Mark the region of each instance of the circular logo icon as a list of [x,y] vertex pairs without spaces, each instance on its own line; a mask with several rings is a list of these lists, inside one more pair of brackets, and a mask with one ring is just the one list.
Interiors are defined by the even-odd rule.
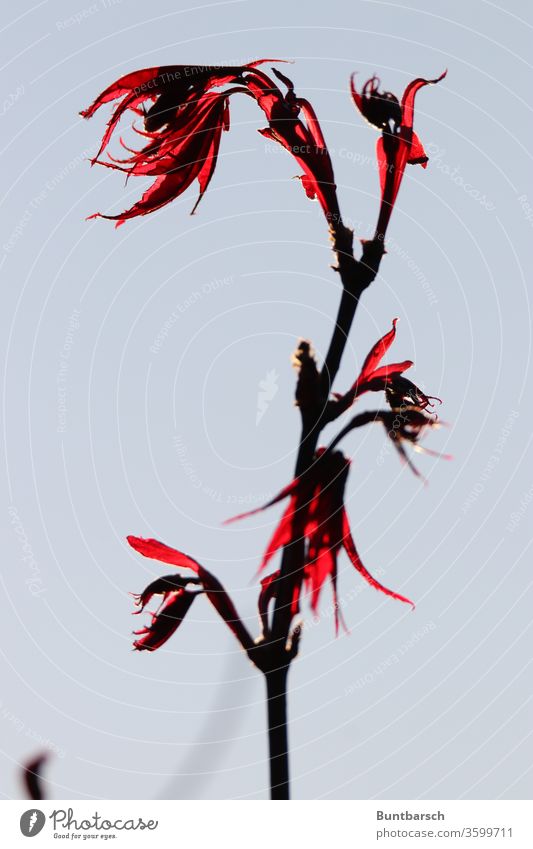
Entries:
[[20,829],[23,835],[27,837],[32,837],[40,833],[44,826],[46,821],[46,816],[41,810],[35,809],[29,809],[23,813],[20,819]]

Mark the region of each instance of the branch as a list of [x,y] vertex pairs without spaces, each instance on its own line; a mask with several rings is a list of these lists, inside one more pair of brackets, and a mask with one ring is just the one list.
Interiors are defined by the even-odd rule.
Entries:
[[[331,225],[330,230],[337,262],[335,269],[340,275],[343,288],[337,316],[331,340],[319,378],[319,403],[308,407],[301,407],[302,428],[294,476],[298,477],[312,466],[321,431],[328,422],[327,412],[329,395],[340,366],[360,298],[365,289],[371,284],[377,275],[382,257],[385,251],[383,240],[364,241],[361,260],[356,260],[353,253],[353,232],[340,221]],[[284,547],[272,624],[272,638],[284,647],[287,641],[293,616],[291,609],[294,586],[301,576],[305,555],[304,540],[302,535]]]

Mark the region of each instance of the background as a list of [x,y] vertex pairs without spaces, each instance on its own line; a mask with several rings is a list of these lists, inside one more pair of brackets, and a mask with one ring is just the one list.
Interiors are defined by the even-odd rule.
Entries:
[[385,88],[400,94],[411,78],[449,72],[445,82],[418,95],[416,127],[432,159],[427,170],[408,168],[390,228],[381,274],[362,300],[336,389],[350,385],[371,344],[400,317],[393,359],[414,358],[413,380],[445,401],[439,413],[449,426],[430,436],[428,445],[454,454],[453,462],[414,457],[430,485],[424,486],[390,451],[379,428],[357,433],[344,442],[353,462],[347,496],[353,531],[364,562],[382,581],[417,601],[416,612],[373,591],[342,558],[339,590],[351,635],[335,638],[327,591],[318,623],[307,613],[300,658],[291,671],[290,705],[294,798],[529,798],[533,790],[531,638],[531,395],[527,388],[531,346],[530,305],[526,282],[533,218],[528,96],[532,82],[529,54],[532,23],[527,2],[345,2],[321,4],[241,1],[201,4],[99,0],[91,5],[64,1],[19,4],[3,22],[2,205],[0,336],[3,368],[1,703],[0,790],[5,798],[21,796],[20,763],[48,748],[47,794],[57,798],[267,798],[267,773],[263,683],[206,602],[197,602],[179,633],[156,654],[131,652],[132,592],[170,570],[129,550],[125,535],[153,536],[191,553],[224,581],[251,628],[255,628],[255,570],[281,507],[230,528],[220,527],[225,518],[262,502],[290,480],[299,428],[290,355],[302,335],[323,355],[340,292],[321,211],[302,193],[295,161],[257,134],[264,116],[249,99],[232,100],[232,131],[224,136],[215,178],[194,217],[195,190],[160,212],[114,230],[112,222],[84,220],[95,211],[121,211],[140,195],[142,182],[89,166],[109,114],[104,109],[88,124],[77,115],[104,87],[128,70],[167,63],[235,64],[264,55],[295,60],[284,69],[315,106],[331,149],[344,215],[361,237],[375,224],[378,202],[374,131],[356,113],[348,95],[349,74],[358,70],[360,82],[378,71]]

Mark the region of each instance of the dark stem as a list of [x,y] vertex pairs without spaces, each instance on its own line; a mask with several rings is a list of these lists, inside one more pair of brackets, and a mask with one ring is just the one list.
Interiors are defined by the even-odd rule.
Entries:
[[343,286],[343,289],[334,330],[321,374],[321,388],[323,397],[327,398],[340,365],[360,297],[360,292],[353,292],[351,288]]
[[[353,256],[353,233],[342,225],[333,233],[334,249],[337,259],[337,268],[343,287],[337,316],[330,344],[320,376],[319,403],[309,409],[301,409],[302,428],[295,469],[295,477],[302,475],[312,465],[321,431],[327,423],[326,411],[329,395],[340,365],[361,294],[376,277],[384,250],[383,240],[364,242],[362,258],[358,261]],[[270,755],[271,799],[289,799],[289,778],[286,699],[287,676],[290,660],[285,664],[265,673],[267,685]],[[301,582],[305,558],[305,543],[302,518],[296,515],[292,541],[286,545],[283,552],[269,642],[274,652],[285,653],[293,618],[292,603],[294,588]]]
[[[353,255],[353,236],[351,232],[343,229],[335,238],[334,247],[338,262],[337,269],[343,285],[342,293],[330,344],[320,376],[321,403],[316,410],[302,410],[302,429],[295,469],[295,477],[301,476],[312,464],[321,432],[327,421],[325,414],[329,394],[339,368],[359,301],[362,293],[376,277],[384,250],[384,244],[382,240],[364,242],[362,258],[358,262]],[[279,587],[276,599],[272,628],[273,639],[285,643],[289,632],[292,619],[291,602],[295,582],[301,574],[305,552],[304,538],[295,533],[296,539],[284,548],[280,573]]]
[[270,771],[271,800],[289,800],[289,770],[288,747],[287,718],[287,687],[288,665],[265,673],[267,696]]
[[48,754],[44,753],[39,755],[26,764],[23,771],[23,779],[28,798],[34,800],[42,800],[46,799],[46,795],[44,791],[42,774],[43,768],[48,759]]
[[320,395],[322,400],[319,409],[315,411],[302,411],[302,428],[294,474],[294,478],[300,476],[305,470],[311,466],[321,432],[327,421],[324,415],[331,387],[339,369],[359,300],[361,294],[344,285],[332,336],[320,376]]

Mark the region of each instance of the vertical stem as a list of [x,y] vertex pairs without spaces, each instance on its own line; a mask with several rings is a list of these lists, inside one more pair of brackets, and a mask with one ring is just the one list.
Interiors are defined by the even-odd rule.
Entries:
[[269,750],[271,796],[271,800],[289,800],[289,769],[287,719],[287,685],[288,665],[265,673],[267,695]]
[[344,285],[334,330],[321,374],[323,395],[327,398],[334,379],[339,369],[359,300],[359,293],[355,293]]
[[[339,368],[360,298],[360,289],[348,286],[348,273],[343,265],[343,288],[337,316],[332,336],[320,378],[323,398],[328,399],[331,386]],[[281,574],[284,579],[280,583],[276,599],[272,630],[275,639],[285,641],[288,635],[292,618],[291,603],[294,581],[301,570],[305,553],[303,536],[295,533],[295,538],[284,549],[281,566]],[[313,419],[303,415],[302,429],[294,476],[298,477],[311,466],[322,428],[321,411]],[[366,274],[365,266],[348,264],[351,273],[360,269]]]
[[[376,277],[384,250],[383,240],[364,242],[361,260],[356,261],[353,255],[353,238],[351,232],[342,225],[335,234],[334,247],[338,262],[338,270],[343,286],[336,322],[320,378],[321,399],[325,405],[341,363],[360,298],[362,293]],[[288,664],[265,673],[267,690],[270,757],[271,799],[289,799],[289,776],[287,722],[287,682]],[[293,589],[301,579],[305,558],[305,542],[303,530],[295,523],[291,539],[284,547],[273,616],[270,640],[284,652],[293,618],[292,607]],[[322,419],[325,406],[321,404],[318,409],[302,412],[302,430],[296,464],[295,477],[302,475],[312,464],[321,431],[326,422]]]

